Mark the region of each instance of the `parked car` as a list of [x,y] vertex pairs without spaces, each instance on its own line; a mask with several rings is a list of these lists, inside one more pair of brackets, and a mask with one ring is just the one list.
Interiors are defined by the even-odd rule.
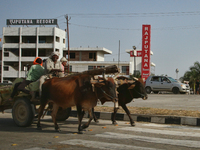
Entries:
[[173,92],[175,94],[182,93],[186,93],[190,91],[190,86],[187,84],[182,83],[176,80],[171,77],[165,76],[149,76],[145,82],[145,88],[147,93],[149,94],[153,91],[154,93],[158,93],[160,91],[164,91]]

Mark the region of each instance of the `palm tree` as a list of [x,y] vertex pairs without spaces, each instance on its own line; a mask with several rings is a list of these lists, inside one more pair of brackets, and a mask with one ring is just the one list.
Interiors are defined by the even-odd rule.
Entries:
[[192,66],[188,69],[190,69],[190,71],[186,71],[183,77],[182,76],[182,80],[185,80],[190,82],[190,86],[193,87],[194,87],[194,92],[195,90],[195,81],[198,79],[200,79],[200,64],[197,60],[194,64],[194,66]]

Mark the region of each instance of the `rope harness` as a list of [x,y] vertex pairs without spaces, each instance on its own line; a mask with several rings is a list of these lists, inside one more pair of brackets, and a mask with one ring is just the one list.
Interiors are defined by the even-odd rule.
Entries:
[[[135,89],[135,88],[132,89],[142,97],[145,97],[145,95],[141,93],[136,90]],[[131,89],[128,89],[130,94],[133,100],[133,98],[134,98],[131,92]]]

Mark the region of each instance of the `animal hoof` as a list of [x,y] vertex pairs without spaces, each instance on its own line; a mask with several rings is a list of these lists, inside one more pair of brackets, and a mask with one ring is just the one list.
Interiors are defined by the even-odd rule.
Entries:
[[99,121],[97,120],[94,122],[99,123]]
[[131,123],[131,126],[135,126],[135,123]]
[[118,123],[116,121],[111,124],[116,125],[118,124]]
[[78,134],[83,134],[83,132],[81,131],[79,131]]
[[42,127],[40,126],[41,127],[37,127],[37,130],[42,130]]
[[57,132],[61,132],[61,130],[59,129],[54,130]]

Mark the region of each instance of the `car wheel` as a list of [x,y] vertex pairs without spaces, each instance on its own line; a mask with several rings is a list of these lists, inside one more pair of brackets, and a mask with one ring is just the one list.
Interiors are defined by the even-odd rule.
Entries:
[[172,89],[173,94],[174,93],[175,94],[179,94],[179,88],[175,87]]
[[146,87],[145,89],[147,94],[150,94],[151,92],[151,88],[150,87]]

